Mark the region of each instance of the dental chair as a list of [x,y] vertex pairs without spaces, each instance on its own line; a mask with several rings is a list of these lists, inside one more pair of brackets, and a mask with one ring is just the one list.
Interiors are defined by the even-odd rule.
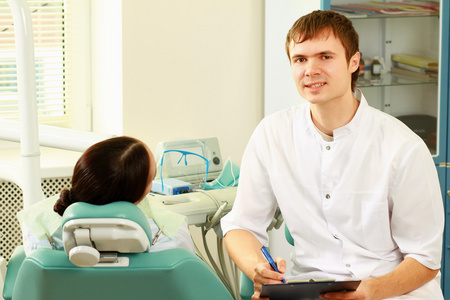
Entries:
[[185,249],[174,249],[149,253],[152,236],[149,224],[144,214],[136,205],[126,202],[118,202],[100,206],[83,203],[75,203],[68,207],[62,219],[64,250],[44,249],[36,250],[26,257],[22,247],[17,248],[9,262],[3,294],[5,300],[54,300],[58,299],[73,300],[165,299],[180,299],[187,300],[200,299],[232,300],[231,295],[216,275],[199,257]]

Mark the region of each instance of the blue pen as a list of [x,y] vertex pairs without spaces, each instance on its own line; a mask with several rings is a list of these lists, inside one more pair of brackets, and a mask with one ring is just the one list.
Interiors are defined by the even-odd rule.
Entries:
[[[274,261],[269,253],[265,247],[261,247],[261,250],[266,259],[269,263],[273,269],[274,270],[279,273],[280,273]],[[282,282],[285,283],[286,283],[285,279],[282,279]]]

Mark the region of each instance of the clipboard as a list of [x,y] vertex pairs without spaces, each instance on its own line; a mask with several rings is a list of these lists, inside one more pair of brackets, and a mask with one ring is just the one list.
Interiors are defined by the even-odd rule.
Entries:
[[320,281],[300,282],[296,282],[284,284],[279,284],[263,285],[261,292],[260,297],[267,297],[272,300],[284,299],[297,300],[311,300],[320,299],[318,295],[329,292],[350,291],[356,290],[362,280],[352,280],[350,281]]

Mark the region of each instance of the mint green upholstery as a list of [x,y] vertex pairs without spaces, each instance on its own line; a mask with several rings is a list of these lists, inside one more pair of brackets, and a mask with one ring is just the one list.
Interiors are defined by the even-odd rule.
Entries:
[[290,245],[294,246],[294,240],[287,226],[285,226],[285,237],[289,244],[292,244]]
[[240,274],[240,295],[242,299],[243,300],[250,300],[254,292],[254,288],[253,281],[241,271]]
[[130,267],[102,267],[82,268],[74,266],[70,261],[64,251],[48,249],[39,249],[25,259],[18,273],[12,296],[12,300],[54,300],[58,299],[71,300],[131,299],[135,300],[144,299],[167,299],[232,300],[231,296],[221,282],[205,263],[192,253],[184,249],[174,249],[160,252],[127,254],[130,259]]
[[[35,250],[32,254],[26,257],[19,247],[16,254],[11,257],[6,275],[4,295],[5,300],[81,300],[120,300],[160,299],[165,300],[175,299],[192,300],[232,300],[233,298],[214,272],[196,255],[185,249],[174,249],[151,253],[137,253],[117,254],[129,257],[129,267],[95,267],[83,268],[73,265],[70,261],[64,250],[42,249]],[[120,207],[141,212],[135,205],[122,204],[112,205],[110,213],[87,209],[83,205],[72,207],[64,217],[64,222],[74,218],[77,213],[84,218],[90,215],[94,216],[98,213],[103,216],[116,218],[122,214],[136,222],[140,222],[139,217],[126,215],[130,212],[121,211]],[[150,231],[148,223],[141,218],[142,226]]]
[[62,224],[74,219],[91,218],[118,218],[131,220],[140,225],[147,234],[150,242],[152,239],[152,235],[150,227],[146,217],[142,212],[135,204],[128,202],[121,201],[107,204],[108,205],[96,205],[80,202],[74,203],[67,208],[62,218]]
[[18,246],[14,251],[9,261],[7,270],[7,274],[5,280],[3,292],[3,296],[4,300],[11,300],[18,272],[20,268],[22,263],[26,256],[23,246]]

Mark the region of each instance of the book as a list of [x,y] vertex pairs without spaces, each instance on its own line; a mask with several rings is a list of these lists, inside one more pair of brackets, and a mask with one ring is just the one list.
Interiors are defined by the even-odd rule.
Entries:
[[359,18],[367,18],[368,16],[368,14],[366,12],[362,11],[358,11],[353,9],[335,5],[331,5],[330,9],[331,8],[334,11],[338,12],[343,15],[350,19]]
[[407,2],[389,2],[371,1],[372,6],[373,5],[379,5],[379,6],[393,9],[397,9],[407,14],[418,15],[434,15],[439,13],[439,7],[437,10],[434,6],[418,5],[417,3]]
[[397,67],[391,67],[391,73],[394,74],[403,76],[407,77],[411,79],[423,81],[427,82],[432,81],[436,81],[437,77],[437,74],[435,78],[434,76],[428,74],[424,74]]
[[393,62],[402,63],[408,65],[426,69],[428,70],[437,71],[438,69],[438,64],[439,64],[438,60],[433,59],[409,54],[401,53],[397,53],[399,54],[392,54],[391,58]]
[[396,1],[390,2],[390,4],[399,5],[406,5],[411,6],[418,9],[430,10],[434,11],[439,12],[439,1],[418,1],[410,0],[406,2],[394,2]]
[[330,8],[352,18],[378,16],[385,16],[396,17],[416,15],[439,15],[439,6],[434,2],[400,1],[383,2],[379,1],[372,1],[364,3],[352,3],[340,5],[332,5]]
[[401,69],[407,70],[421,74],[426,74],[431,76],[437,78],[438,74],[438,71],[436,70],[431,70],[423,68],[413,66],[402,63],[397,62],[393,61],[392,64],[393,67],[397,67]]
[[401,14],[405,12],[404,10],[394,8],[386,7],[380,7],[382,6],[366,3],[364,4],[351,4],[341,5],[344,7],[351,8],[357,11],[364,11],[368,13],[389,14]]

